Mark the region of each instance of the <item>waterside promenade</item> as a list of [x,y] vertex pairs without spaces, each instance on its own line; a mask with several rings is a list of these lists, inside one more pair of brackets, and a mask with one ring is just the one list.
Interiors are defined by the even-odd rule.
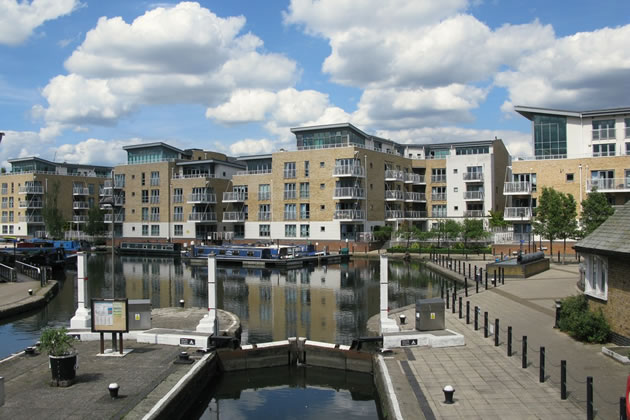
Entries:
[[[44,306],[54,297],[58,287],[57,281],[53,280],[49,280],[46,285],[42,287],[40,281],[33,280],[18,274],[18,282],[0,282],[0,319],[6,318]],[[29,294],[29,290],[32,290],[32,294]]]

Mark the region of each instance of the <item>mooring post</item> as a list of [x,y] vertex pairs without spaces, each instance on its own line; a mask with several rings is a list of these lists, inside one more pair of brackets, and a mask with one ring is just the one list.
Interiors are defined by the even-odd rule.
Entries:
[[456,311],[456,296],[455,291],[452,295],[452,313],[454,314]]
[[567,397],[567,364],[566,360],[561,360],[561,399],[566,401]]
[[488,313],[486,310],[484,313],[484,338],[488,338],[489,336],[489,330],[488,317]]
[[467,325],[470,324],[470,301],[467,300],[466,303],[466,323]]
[[478,320],[479,310],[478,306],[475,306],[474,309],[474,330],[477,331],[478,329]]
[[507,356],[510,357],[512,356],[512,327],[510,326],[508,326],[507,333]]
[[486,275],[485,280],[485,288],[487,291],[488,287],[488,279]]
[[540,368],[539,377],[539,382],[541,383],[545,382],[545,347],[541,345],[539,353],[540,355],[539,364]]
[[450,307],[450,293],[448,287],[446,290],[446,309],[449,309]]
[[76,329],[78,330],[91,328],[91,309],[89,309],[87,304],[88,300],[87,290],[88,292],[87,284],[88,278],[86,275],[86,256],[85,252],[78,252],[77,255],[77,309],[74,316],[70,321],[70,330]]
[[211,333],[218,337],[218,322],[216,302],[216,259],[214,255],[210,255],[207,260],[208,272],[208,312],[200,321],[196,328],[197,332]]
[[593,420],[594,418],[593,392],[593,377],[588,375],[587,380],[587,420]]
[[466,276],[464,279],[465,296],[466,297],[468,297],[468,281]]
[[479,283],[478,279],[475,279],[475,285],[476,293],[479,293]]
[[496,288],[497,282],[497,271],[495,267],[493,274],[493,283]]
[[523,369],[527,368],[527,336],[523,336],[522,339],[522,367]]
[[0,407],[2,407],[3,406],[5,401],[4,382],[4,378],[0,376]]
[[495,338],[494,343],[495,346],[499,346],[499,318],[495,319],[494,338]]

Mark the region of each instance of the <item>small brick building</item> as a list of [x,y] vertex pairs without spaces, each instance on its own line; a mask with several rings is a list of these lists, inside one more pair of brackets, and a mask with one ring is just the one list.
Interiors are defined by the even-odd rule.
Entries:
[[614,343],[625,345],[630,345],[630,201],[621,207],[590,235],[577,243],[574,248],[584,257],[584,292],[589,300],[589,305],[591,309],[601,308],[612,328]]

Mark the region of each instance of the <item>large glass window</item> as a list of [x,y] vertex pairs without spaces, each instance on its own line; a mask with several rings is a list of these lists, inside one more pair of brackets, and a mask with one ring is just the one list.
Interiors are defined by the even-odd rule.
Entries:
[[296,134],[297,145],[298,149],[302,149],[335,147],[354,144],[359,145],[365,145],[365,139],[361,136],[353,131],[345,129],[343,130],[327,130]]
[[630,118],[626,118],[625,120],[624,118],[625,126],[625,138],[630,138]]
[[296,229],[296,225],[294,224],[290,225],[285,225],[285,237],[296,237],[297,230]]
[[607,299],[608,267],[608,263],[607,258],[601,256],[587,255],[586,258],[587,269],[585,272],[585,294],[601,299]]
[[158,225],[151,225],[151,236],[159,236],[160,228],[160,226]]
[[294,162],[285,162],[284,165],[284,178],[295,178],[296,176],[296,163]]
[[615,139],[616,136],[615,131],[615,122],[614,118],[609,120],[603,120],[593,121],[592,124],[593,129],[592,132],[593,140],[598,140]]
[[285,183],[284,186],[284,198],[285,200],[290,199],[296,199],[296,184],[294,183]]
[[174,225],[174,236],[183,236],[183,225]]
[[284,219],[287,220],[294,220],[297,218],[296,209],[296,205],[294,204],[285,204],[284,213]]
[[268,200],[270,199],[270,184],[259,184],[258,193],[258,199],[259,201]]
[[270,235],[270,225],[266,224],[263,224],[259,225],[259,236],[262,237],[269,237]]
[[593,156],[596,157],[611,156],[615,156],[616,143],[607,143],[605,144],[594,144],[593,147]]
[[308,203],[303,203],[301,204],[300,205],[300,219],[309,219],[310,217],[310,204]]
[[566,130],[566,117],[558,116],[534,115],[534,132],[535,154],[536,158],[542,159],[549,158],[566,158],[567,153]]
[[310,226],[308,225],[300,225],[300,237],[309,237],[310,233]]
[[308,199],[310,194],[309,193],[309,183],[300,183],[300,198],[303,199]]

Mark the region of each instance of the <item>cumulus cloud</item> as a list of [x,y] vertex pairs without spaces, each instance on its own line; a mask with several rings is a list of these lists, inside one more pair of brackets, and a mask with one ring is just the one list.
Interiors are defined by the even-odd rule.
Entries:
[[0,0],[0,44],[14,46],[23,43],[33,32],[38,27],[47,21],[56,19],[62,16],[72,13],[79,5],[79,0],[19,0]]
[[239,156],[244,155],[251,155],[269,153],[275,150],[274,144],[271,140],[265,139],[246,139],[235,142],[231,145],[229,149],[231,154]]
[[247,88],[275,91],[292,85],[300,75],[296,63],[281,54],[261,52],[263,44],[261,39],[250,33],[241,34],[246,21],[243,16],[222,18],[196,3],[184,2],[171,7],[158,7],[128,23],[119,17],[110,18],[102,17],[94,28],[88,32],[83,42],[64,63],[69,75],[60,75],[52,79],[42,92],[48,103],[47,107],[33,107],[34,114],[45,118],[46,123],[109,125],[134,112],[143,105],[192,103],[213,107],[229,100],[233,91]]

